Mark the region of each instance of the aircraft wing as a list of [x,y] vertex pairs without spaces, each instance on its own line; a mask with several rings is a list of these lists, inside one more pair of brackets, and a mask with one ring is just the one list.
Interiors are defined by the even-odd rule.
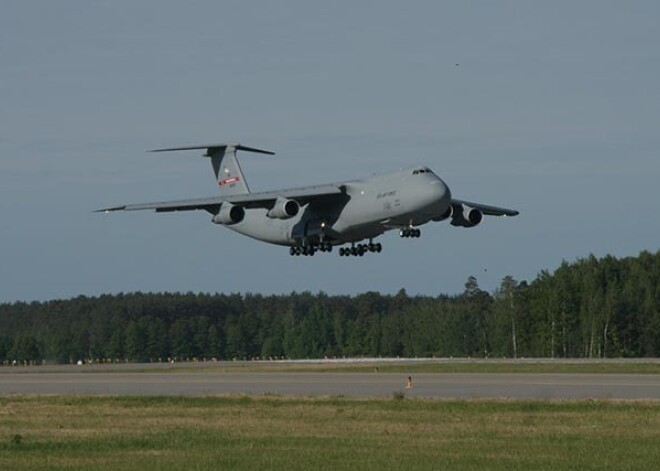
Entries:
[[459,200],[451,199],[451,205],[456,206],[465,205],[477,209],[486,215],[497,216],[515,216],[519,214],[519,212],[515,210],[493,206]]
[[130,204],[105,208],[94,212],[153,210],[160,212],[166,212],[196,210],[205,210],[212,213],[216,213],[222,203],[226,202],[247,208],[272,208],[277,198],[281,197],[294,200],[301,205],[314,201],[328,200],[345,194],[345,188],[340,185],[329,184],[277,191],[272,191],[220,197],[214,197],[171,201],[150,203]]
[[274,191],[229,196],[222,198],[225,201],[248,208],[255,208],[260,207],[267,208],[271,208],[278,197],[294,200],[302,205],[315,201],[326,200],[345,195],[346,191],[344,185],[326,184],[306,187]]

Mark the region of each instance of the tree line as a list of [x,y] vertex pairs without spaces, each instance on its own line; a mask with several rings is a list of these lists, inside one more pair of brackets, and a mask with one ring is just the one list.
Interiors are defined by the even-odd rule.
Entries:
[[332,296],[307,292],[273,296],[255,294],[133,293],[27,303],[23,302],[0,304],[0,363],[102,361],[166,361],[170,359],[198,359],[305,358],[372,356],[401,357],[655,357],[660,355],[660,253],[642,252],[637,258],[591,257],[563,263],[554,273],[543,271],[530,283],[506,276],[493,294],[480,289],[476,278],[470,276],[461,295],[410,296],[403,290],[393,296],[370,292],[354,296]]

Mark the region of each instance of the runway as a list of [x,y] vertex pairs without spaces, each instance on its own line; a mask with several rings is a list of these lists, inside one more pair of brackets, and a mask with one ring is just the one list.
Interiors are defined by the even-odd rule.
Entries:
[[329,372],[309,373],[287,372],[222,372],[206,371],[184,372],[45,372],[39,373],[15,372],[4,368],[0,372],[0,395],[174,395],[273,394],[291,396],[387,397],[402,391],[409,397],[446,398],[498,398],[566,400],[579,399],[660,399],[660,375],[612,374],[510,374],[452,373],[414,374],[412,389],[406,389],[407,374],[398,373],[335,373]]

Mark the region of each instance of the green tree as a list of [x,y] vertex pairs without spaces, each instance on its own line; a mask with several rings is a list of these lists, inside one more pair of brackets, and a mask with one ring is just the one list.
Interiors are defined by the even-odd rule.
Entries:
[[151,318],[149,320],[146,332],[146,356],[153,360],[166,359],[168,356],[168,340],[166,324],[161,318]]
[[41,354],[38,342],[34,336],[28,335],[21,335],[17,337],[11,350],[9,351],[8,356],[11,360],[26,361],[37,361],[41,360]]
[[144,361],[146,358],[145,350],[146,342],[146,333],[140,324],[134,320],[130,320],[126,328],[125,339],[125,351],[129,359],[139,361]]
[[173,356],[182,359],[188,358],[193,356],[194,346],[193,334],[187,319],[177,319],[171,327],[172,351]]
[[0,335],[0,362],[4,362],[9,360],[8,354],[12,347],[13,343],[12,338],[4,335]]

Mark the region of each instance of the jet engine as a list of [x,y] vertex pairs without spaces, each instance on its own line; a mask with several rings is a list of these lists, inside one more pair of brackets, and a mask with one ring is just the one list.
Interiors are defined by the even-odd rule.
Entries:
[[212,218],[212,222],[216,224],[231,225],[239,223],[243,220],[245,215],[245,211],[243,207],[234,205],[229,203],[223,203],[221,206],[220,211]]
[[300,209],[299,205],[296,201],[288,199],[282,197],[278,197],[275,202],[274,206],[267,212],[267,217],[275,219],[288,219],[293,217],[297,215]]
[[445,212],[441,215],[432,219],[433,221],[438,222],[445,220],[451,217],[453,217],[452,216],[454,212],[453,207],[450,203],[447,208]]
[[483,214],[480,210],[463,204],[459,208],[454,208],[452,216],[451,225],[461,227],[472,227],[476,226],[481,223],[483,218]]

